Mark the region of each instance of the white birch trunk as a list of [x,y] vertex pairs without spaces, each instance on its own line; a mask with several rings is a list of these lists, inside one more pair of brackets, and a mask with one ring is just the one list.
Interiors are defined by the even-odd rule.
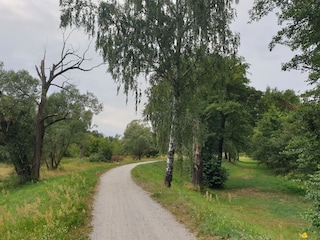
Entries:
[[176,101],[174,97],[173,99],[173,108],[171,124],[170,131],[169,142],[167,159],[166,166],[165,177],[164,182],[165,186],[170,188],[173,176],[173,169],[174,157],[175,149],[174,132],[175,128],[176,110]]
[[165,178],[164,182],[165,186],[170,187],[171,187],[171,184],[173,175],[173,171],[174,153],[175,149],[174,148],[174,140],[172,135],[172,131],[170,131],[170,135],[169,146],[167,159],[166,166]]

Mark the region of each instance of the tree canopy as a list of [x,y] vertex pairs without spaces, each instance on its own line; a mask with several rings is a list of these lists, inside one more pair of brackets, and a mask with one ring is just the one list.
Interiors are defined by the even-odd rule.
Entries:
[[124,132],[124,135],[122,140],[123,142],[123,151],[129,155],[131,155],[136,158],[140,160],[143,156],[147,156],[154,146],[152,137],[152,133],[150,129],[147,125],[142,122],[137,120],[132,120],[127,126]]
[[[98,114],[103,107],[92,93],[81,94],[74,86],[68,85],[60,88],[61,91],[55,92],[47,97],[47,91],[51,85],[58,86],[52,81],[44,83],[32,77],[27,71],[23,70],[17,72],[4,70],[2,64],[0,65],[0,136],[1,154],[8,156],[9,160],[14,166],[17,173],[21,178],[21,181],[38,180],[41,163],[43,159],[43,149],[51,155],[51,167],[56,169],[61,159],[62,155],[65,151],[67,146],[70,142],[70,136],[76,134],[70,132],[76,128],[78,132],[87,130],[91,125],[91,121],[93,114]],[[61,123],[67,120],[71,122],[59,124],[59,127],[52,127],[57,123]],[[48,133],[45,143],[45,149],[43,148],[45,134]],[[41,118],[39,118],[39,109],[41,105]],[[37,163],[38,168],[35,168],[35,163]],[[39,150],[38,155],[35,150]],[[69,137],[66,133],[69,132]],[[33,171],[36,172],[34,176]],[[38,138],[35,137],[39,134]]]
[[276,44],[280,44],[288,46],[296,55],[288,62],[283,64],[283,70],[298,69],[309,72],[309,81],[313,83],[318,81],[320,77],[320,65],[319,50],[320,34],[319,36],[320,28],[319,16],[320,8],[320,4],[318,0],[283,1],[279,0],[254,0],[254,6],[250,12],[251,18],[253,20],[258,20],[274,10],[278,13],[278,22],[282,27],[272,39],[269,45],[270,50],[274,48]]
[[139,75],[152,76],[147,81],[157,83],[164,80],[170,83],[173,92],[170,109],[171,118],[168,154],[165,178],[165,185],[171,187],[173,163],[175,148],[175,133],[180,119],[178,110],[180,100],[181,90],[184,86],[184,81],[188,74],[194,70],[195,63],[201,60],[202,56],[209,53],[225,54],[236,53],[238,46],[238,36],[230,30],[229,25],[235,16],[235,12],[232,4],[238,0],[200,0],[196,1],[190,0],[170,0],[166,1],[150,0],[128,0],[121,3],[117,1],[102,1],[98,4],[90,0],[75,1],[61,0],[61,27],[72,26],[83,27],[89,35],[96,38],[96,47],[108,65],[109,70],[115,81],[119,84],[119,88],[122,86],[126,95],[132,89],[136,94],[136,101],[138,102],[140,91],[138,81]]

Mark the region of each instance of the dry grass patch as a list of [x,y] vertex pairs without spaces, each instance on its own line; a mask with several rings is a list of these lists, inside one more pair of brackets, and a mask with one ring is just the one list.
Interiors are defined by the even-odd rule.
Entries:
[[9,177],[12,173],[13,175],[14,170],[12,166],[12,165],[0,163],[0,180]]

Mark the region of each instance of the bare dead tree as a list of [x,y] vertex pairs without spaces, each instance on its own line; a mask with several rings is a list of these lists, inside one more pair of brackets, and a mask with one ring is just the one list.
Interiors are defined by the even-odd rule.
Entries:
[[[54,86],[65,90],[65,85],[67,81],[57,85],[56,80],[60,77],[64,77],[65,73],[75,70],[88,72],[102,65],[103,63],[87,68],[83,67],[84,63],[91,60],[91,59],[86,58],[90,45],[90,43],[86,50],[82,54],[78,54],[78,50],[68,48],[67,43],[71,33],[66,37],[63,32],[63,44],[61,52],[60,59],[57,63],[53,63],[49,69],[46,69],[45,64],[45,54],[38,67],[35,66],[37,73],[41,83],[41,88],[40,99],[38,103],[36,120],[35,141],[33,161],[31,173],[33,181],[38,181],[40,176],[40,167],[42,158],[43,150],[43,146],[45,130],[45,120],[55,115],[45,116],[45,112],[47,100],[47,95],[50,87]],[[64,116],[65,119],[68,116]]]

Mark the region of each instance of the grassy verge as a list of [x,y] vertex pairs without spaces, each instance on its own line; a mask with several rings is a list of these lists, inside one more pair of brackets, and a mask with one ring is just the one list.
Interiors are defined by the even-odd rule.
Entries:
[[[163,186],[163,182],[165,163],[161,162],[139,166],[133,170],[133,175],[136,181],[144,188],[151,193],[154,198],[172,212],[178,220],[184,223],[192,231],[198,234],[198,239],[248,239],[257,240],[272,239],[289,240],[300,239],[302,233],[306,231],[308,224],[302,217],[303,213],[307,210],[310,205],[303,197],[303,193],[296,184],[280,177],[275,177],[271,174],[263,167],[258,165],[256,162],[249,159],[243,159],[235,165],[227,163],[225,165],[229,172],[229,179],[224,189],[207,191],[203,194],[197,189],[191,186],[188,179],[184,178],[179,174],[179,170],[176,170],[172,187],[168,189]],[[309,239],[317,239],[308,232]]]
[[[0,196],[0,239],[39,239],[43,240],[48,239],[75,239],[79,240],[84,239],[88,239],[88,235],[90,231],[90,226],[92,199],[100,175],[107,170],[119,164],[91,163],[84,161],[65,160],[61,165],[61,169],[54,171],[42,170],[42,180],[35,184],[29,184],[13,188],[11,187],[3,187]],[[9,176],[8,166],[0,165],[0,171],[3,179]]]

